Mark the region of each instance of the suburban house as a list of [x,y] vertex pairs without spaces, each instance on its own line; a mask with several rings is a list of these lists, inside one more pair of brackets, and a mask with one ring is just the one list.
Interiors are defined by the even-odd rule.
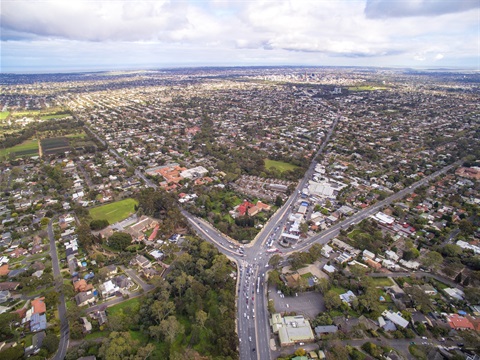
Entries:
[[150,261],[142,255],[137,254],[130,262],[130,265],[134,266],[138,266],[142,268],[143,269],[150,268],[152,265]]
[[452,329],[459,330],[469,330],[467,329],[475,330],[475,328],[471,321],[467,318],[459,315],[457,314],[447,315],[447,320],[449,325]]
[[93,290],[93,285],[86,282],[86,280],[82,279],[73,283],[74,288],[75,292],[85,292],[91,290]]
[[98,291],[99,289],[100,294],[104,299],[110,297],[114,296],[115,294],[119,289],[112,281],[113,280],[109,280],[103,283],[98,286]]
[[88,291],[86,292],[81,292],[76,295],[75,296],[75,300],[77,305],[81,307],[89,304],[92,304],[96,299],[92,291]]

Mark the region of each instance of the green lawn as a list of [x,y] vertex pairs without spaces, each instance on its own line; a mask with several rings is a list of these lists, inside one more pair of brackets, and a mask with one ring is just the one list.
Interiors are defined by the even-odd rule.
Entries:
[[15,117],[31,116],[35,116],[39,114],[40,112],[40,110],[32,110],[28,111],[24,111],[14,112],[11,114]]
[[346,292],[347,290],[344,289],[340,287],[332,287],[331,290],[338,294],[339,295],[340,295]]
[[135,200],[130,198],[119,201],[90,209],[89,213],[93,220],[106,219],[111,225],[119,221],[123,220],[135,212],[134,206],[139,203]]
[[121,310],[125,311],[127,308],[132,309],[131,313],[137,313],[140,306],[141,300],[140,296],[136,298],[130,299],[125,301],[121,303],[108,308],[107,313],[108,311],[108,315],[114,315],[120,311]]
[[38,142],[35,138],[31,140],[27,140],[22,143],[9,148],[4,149],[0,149],[0,159],[8,157],[10,153],[15,153],[16,157],[29,156],[29,157],[38,155]]
[[44,115],[39,118],[43,120],[55,119],[59,119],[66,118],[71,116],[71,114],[59,114],[55,115]]
[[393,284],[391,280],[387,277],[370,277],[370,278],[375,286],[378,287],[392,286]]
[[0,113],[0,120],[3,120],[7,118],[10,113],[9,111],[3,111],[1,112]]
[[65,135],[65,137],[72,139],[85,139],[86,135],[87,136],[85,132],[82,132],[78,133]]
[[295,169],[298,167],[296,166],[285,162],[272,160],[268,159],[265,159],[265,168],[269,169],[274,168],[275,168],[281,172],[283,172]]
[[109,336],[110,331],[98,331],[90,333],[85,336],[85,340],[93,340],[99,338],[105,338]]

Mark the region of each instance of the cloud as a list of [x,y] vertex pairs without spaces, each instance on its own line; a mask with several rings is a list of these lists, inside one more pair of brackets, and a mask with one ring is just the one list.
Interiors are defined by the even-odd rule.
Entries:
[[[465,11],[474,8],[478,1],[460,0],[456,1],[410,0],[257,0],[253,1],[231,0],[158,0],[135,1],[131,0],[62,0],[17,0],[2,2],[0,20],[2,47],[2,61],[7,55],[12,64],[16,52],[17,58],[28,55],[28,48],[35,49],[36,55],[32,61],[42,62],[43,57],[53,62],[53,56],[66,57],[57,49],[66,48],[74,54],[68,61],[86,61],[82,53],[89,52],[89,62],[94,63],[96,58],[106,61],[132,63],[140,61],[134,57],[143,57],[142,64],[189,61],[207,63],[269,62],[273,63],[318,64],[329,59],[336,65],[342,57],[354,65],[369,61],[370,65],[392,63],[397,65],[425,57],[425,62],[434,62],[439,53],[449,59],[478,56],[478,11]],[[422,14],[423,18],[419,21],[417,16]]]
[[445,14],[462,12],[480,7],[480,0],[367,0],[365,8],[365,13],[368,18],[391,18],[419,16],[436,16]]

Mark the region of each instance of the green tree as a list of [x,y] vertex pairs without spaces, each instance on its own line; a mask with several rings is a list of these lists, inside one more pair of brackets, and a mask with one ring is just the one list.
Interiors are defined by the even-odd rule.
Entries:
[[461,247],[455,244],[447,244],[440,250],[442,254],[443,255],[447,257],[458,257],[462,252],[463,251]]
[[112,331],[109,336],[103,343],[99,350],[99,355],[102,359],[109,360],[120,360],[127,359],[136,353],[138,342],[132,338],[129,332],[120,332]]
[[2,324],[2,326],[0,326],[0,341],[3,341],[8,340],[14,337],[15,333],[14,328],[15,330],[15,323],[20,321],[20,316],[16,313],[10,313],[6,313],[0,314],[0,324]]
[[104,219],[98,219],[96,220],[92,220],[89,225],[91,230],[96,231],[106,228],[109,224],[108,220]]
[[122,232],[114,232],[108,239],[108,246],[115,250],[122,251],[124,251],[127,247],[131,245],[132,241],[132,238],[130,234]]
[[42,344],[42,348],[43,348],[49,353],[47,354],[52,354],[56,352],[58,348],[59,343],[59,339],[55,334],[51,333],[47,334]]
[[269,259],[268,264],[274,268],[277,268],[279,264],[282,260],[283,259],[279,254],[275,254]]
[[283,205],[283,198],[282,200],[281,196],[278,195],[275,200],[275,206],[280,207]]
[[425,267],[435,269],[443,262],[443,258],[441,254],[435,251],[429,251],[421,260],[422,263]]
[[184,334],[185,330],[183,325],[177,320],[175,316],[169,316],[167,319],[163,320],[160,324],[160,331],[162,334],[166,342],[171,344],[175,340],[178,335]]
[[329,290],[324,296],[324,300],[327,310],[330,310],[339,308],[342,304],[342,302],[339,296],[335,291],[331,290]]
[[346,347],[338,341],[334,341],[333,343],[329,343],[331,344],[328,351],[329,353],[329,359],[332,360],[343,360],[348,359],[348,351]]
[[308,252],[311,258],[312,263],[316,261],[321,257],[322,251],[323,246],[321,244],[315,243],[308,249]]
[[326,292],[330,289],[331,285],[329,280],[325,278],[320,278],[315,286],[322,294],[326,294]]
[[24,354],[24,350],[22,346],[17,346],[15,347],[11,347],[7,349],[0,352],[0,357],[1,359],[18,360],[22,359]]

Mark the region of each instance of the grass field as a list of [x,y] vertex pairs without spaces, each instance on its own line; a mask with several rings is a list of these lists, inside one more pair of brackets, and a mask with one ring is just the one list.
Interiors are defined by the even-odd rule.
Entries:
[[73,139],[84,139],[88,136],[87,135],[86,133],[82,131],[83,132],[78,133],[65,135],[66,138]]
[[296,166],[285,162],[272,160],[268,159],[265,159],[265,168],[269,169],[274,168],[275,168],[281,172],[283,172],[295,169],[298,167]]
[[93,220],[106,219],[111,225],[119,221],[123,220],[135,212],[134,207],[138,204],[136,200],[130,198],[90,209],[89,213]]
[[7,118],[10,113],[9,111],[3,111],[1,112],[0,113],[0,120],[3,120]]
[[350,91],[367,91],[380,90],[384,90],[388,89],[386,87],[370,86],[353,86],[346,88]]
[[374,277],[369,278],[371,279],[374,285],[378,287],[393,286],[393,282],[387,277],[382,277],[378,278]]
[[60,119],[70,117],[72,116],[69,114],[58,114],[56,115],[45,115],[40,117],[40,119],[44,120],[55,119]]
[[31,116],[35,116],[39,114],[40,112],[40,110],[32,110],[28,111],[24,111],[12,112],[12,116],[16,117]]
[[133,298],[113,306],[108,308],[107,313],[108,311],[108,315],[114,315],[121,311],[122,310],[125,312],[126,309],[132,309],[132,313],[137,313],[141,303],[141,298],[136,297],[138,298]]
[[29,157],[38,155],[38,142],[35,138],[31,140],[27,140],[22,143],[12,147],[4,149],[0,149],[0,159],[7,158],[11,153],[15,153],[15,157],[20,157],[27,156]]

